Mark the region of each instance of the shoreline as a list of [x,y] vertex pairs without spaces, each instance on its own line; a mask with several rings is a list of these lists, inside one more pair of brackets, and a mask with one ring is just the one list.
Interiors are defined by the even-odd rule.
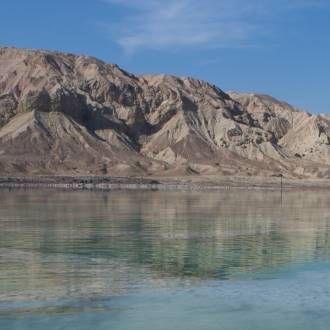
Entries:
[[[274,177],[217,177],[213,176],[195,177],[170,178],[166,177],[148,178],[142,177],[121,177],[99,176],[23,176],[0,177],[0,189],[50,189],[73,190],[106,190],[110,191],[121,190],[163,191],[164,190],[180,191],[209,190],[227,190],[231,189],[250,190],[268,190],[277,191],[281,190],[281,185],[280,178]],[[330,180],[305,180],[289,179],[283,178],[283,190],[330,190]]]

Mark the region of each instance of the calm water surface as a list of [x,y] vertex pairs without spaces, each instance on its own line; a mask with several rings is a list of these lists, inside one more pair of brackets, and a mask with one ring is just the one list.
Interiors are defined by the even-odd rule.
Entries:
[[76,329],[81,330],[126,329],[200,329],[205,330],[270,329],[329,329],[330,319],[330,195],[325,192],[287,192],[281,204],[279,193],[252,192],[66,192],[56,191],[0,190],[0,330],[29,329],[33,330]]

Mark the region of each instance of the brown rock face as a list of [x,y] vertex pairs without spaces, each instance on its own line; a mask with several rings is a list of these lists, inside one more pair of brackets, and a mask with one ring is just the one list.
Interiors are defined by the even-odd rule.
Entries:
[[292,177],[330,177],[330,117],[310,115],[267,96],[249,94],[225,93],[215,86],[199,80],[169,76],[134,76],[111,64],[107,64],[94,58],[53,52],[0,48],[0,175],[19,174],[62,174],[155,175],[159,176],[211,174],[226,175],[272,175],[280,172]]

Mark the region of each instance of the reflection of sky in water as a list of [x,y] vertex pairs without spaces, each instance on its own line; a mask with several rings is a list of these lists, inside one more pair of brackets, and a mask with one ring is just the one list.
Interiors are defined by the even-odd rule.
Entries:
[[0,329],[42,329],[46,326],[50,329],[110,329],[167,329],[171,327],[183,329],[265,329],[302,329],[308,329],[307,325],[317,329],[329,329],[324,325],[330,321],[330,279],[329,252],[330,196],[322,192],[288,192],[281,206],[278,193],[247,192],[125,192],[0,191]]

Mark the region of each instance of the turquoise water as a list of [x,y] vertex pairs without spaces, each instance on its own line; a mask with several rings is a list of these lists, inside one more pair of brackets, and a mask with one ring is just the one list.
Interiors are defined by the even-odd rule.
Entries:
[[68,192],[55,191],[0,190],[0,329],[48,329],[97,329],[224,329],[329,329],[330,317],[330,195],[324,192],[286,192],[282,203],[278,193],[228,191],[224,192]]

